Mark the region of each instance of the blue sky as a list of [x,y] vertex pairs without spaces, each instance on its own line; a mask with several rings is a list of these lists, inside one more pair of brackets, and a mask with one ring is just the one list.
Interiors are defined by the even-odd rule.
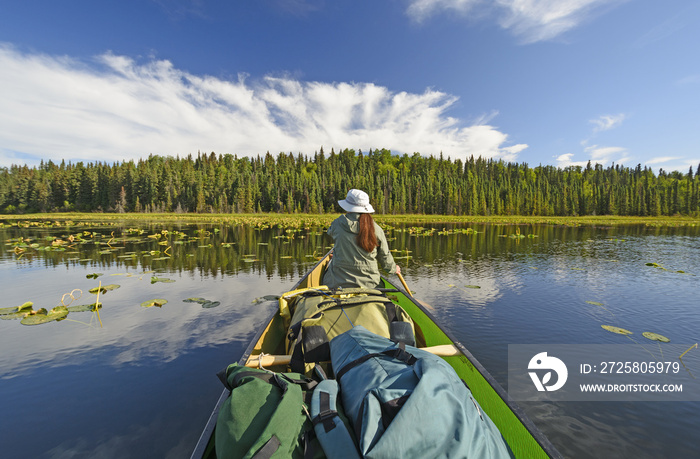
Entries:
[[419,153],[465,158],[471,155],[562,167],[593,162],[685,171],[700,164],[700,7],[698,0],[405,0],[346,1],[304,0],[214,1],[197,0],[35,1],[0,1],[0,165],[38,164],[40,160],[124,161],[154,154],[182,156],[199,151],[248,155],[289,152],[313,155],[317,150],[387,148],[397,153]]

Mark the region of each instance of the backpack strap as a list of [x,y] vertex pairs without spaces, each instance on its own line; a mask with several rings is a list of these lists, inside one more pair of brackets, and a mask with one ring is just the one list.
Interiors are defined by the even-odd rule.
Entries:
[[[390,339],[397,343],[404,343],[412,346],[416,344],[413,329],[410,323],[399,321],[396,304],[387,297],[383,292],[376,290],[368,290],[358,289],[363,293],[369,294],[346,299],[341,299],[331,296],[326,292],[312,292],[304,293],[305,296],[316,296],[325,295],[327,299],[319,303],[315,314],[296,323],[291,325],[287,338],[293,343],[290,364],[291,370],[298,373],[305,373],[305,364],[330,360],[330,349],[329,342],[325,329],[321,326],[303,326],[304,321],[317,319],[323,316],[324,311],[347,307],[355,307],[370,303],[380,303],[385,307],[390,333]],[[350,293],[349,289],[342,293]],[[354,323],[350,325],[354,328]]]
[[330,459],[340,458],[345,459],[359,459],[360,455],[351,434],[337,412],[338,390],[337,380],[322,380],[314,391],[311,400],[311,416],[316,436],[320,443],[326,456]]
[[296,335],[292,351],[290,363],[290,367],[293,372],[301,373],[305,373],[305,363],[328,361],[330,360],[330,348],[327,334],[323,326],[317,325],[305,327],[301,327],[301,322],[299,322],[297,327],[291,327],[290,336]]
[[280,441],[274,434],[255,454],[251,459],[270,459],[277,450],[281,445]]
[[225,369],[217,373],[217,377],[221,380],[224,386],[230,391],[241,384],[242,379],[248,377],[254,377],[276,386],[284,392],[287,390],[287,383],[291,383],[300,386],[302,391],[312,391],[319,382],[309,378],[296,379],[282,373],[275,373],[270,371],[251,369],[243,371],[238,371],[229,383],[228,372],[235,366],[230,366]]
[[405,344],[401,341],[396,348],[388,349],[379,353],[373,353],[367,354],[345,365],[343,368],[336,372],[336,379],[340,380],[345,373],[359,365],[375,357],[389,357],[403,362],[409,365],[414,365],[418,360],[414,355],[406,351],[405,350]]

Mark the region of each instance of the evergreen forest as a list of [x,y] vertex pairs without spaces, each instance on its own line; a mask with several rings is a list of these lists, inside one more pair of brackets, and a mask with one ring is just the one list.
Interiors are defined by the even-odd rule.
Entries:
[[0,212],[8,214],[44,212],[180,212],[203,213],[332,213],[340,211],[336,201],[344,198],[349,189],[358,188],[367,192],[377,212],[387,214],[580,216],[598,215],[649,216],[700,215],[700,164],[694,174],[691,166],[687,173],[659,171],[657,175],[649,168],[638,165],[634,168],[615,165],[605,168],[600,164],[562,168],[471,157],[467,161],[415,154],[394,155],[384,148],[365,153],[349,149],[327,153],[321,149],[312,156],[298,154],[268,154],[251,158],[211,153],[184,157],[150,156],[146,159],[110,164],[99,162],[58,164],[42,161],[39,166],[14,165],[0,169]]

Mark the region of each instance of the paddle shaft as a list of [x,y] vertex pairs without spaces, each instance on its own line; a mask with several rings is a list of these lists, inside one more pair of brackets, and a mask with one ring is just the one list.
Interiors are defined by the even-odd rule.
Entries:
[[[288,365],[291,359],[291,355],[262,355],[262,362],[260,365],[260,356],[251,356],[244,366],[256,368],[260,366],[264,367],[278,365]],[[434,355],[443,357],[456,356],[461,355],[461,353],[454,345],[438,345],[420,349]]]
[[400,272],[398,272],[396,273],[399,279],[407,293],[412,296],[412,294],[404,278]]

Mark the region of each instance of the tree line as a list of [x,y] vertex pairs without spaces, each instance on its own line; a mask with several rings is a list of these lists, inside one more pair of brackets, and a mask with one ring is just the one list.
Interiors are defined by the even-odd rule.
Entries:
[[97,211],[105,212],[288,213],[331,213],[341,211],[337,204],[352,187],[366,191],[378,213],[393,214],[583,216],[594,215],[647,216],[700,215],[700,164],[694,174],[691,166],[687,173],[659,171],[657,175],[650,168],[593,165],[559,168],[549,165],[530,167],[526,164],[472,157],[466,160],[420,155],[393,155],[385,149],[364,152],[347,149],[327,154],[321,149],[312,156],[281,153],[250,158],[211,153],[177,157],[152,155],[145,159],[113,163],[93,162],[62,163],[43,162],[38,166],[16,165],[0,169],[0,212],[11,214],[40,212]]

